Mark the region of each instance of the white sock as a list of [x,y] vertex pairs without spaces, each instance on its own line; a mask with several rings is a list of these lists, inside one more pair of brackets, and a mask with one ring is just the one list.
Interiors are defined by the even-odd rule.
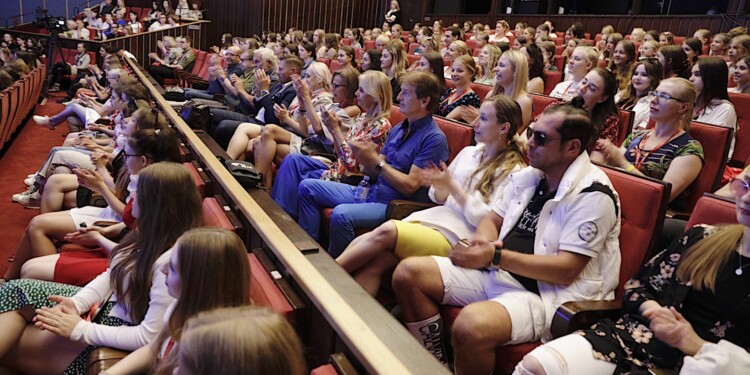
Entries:
[[447,363],[448,359],[446,358],[445,349],[442,338],[443,324],[442,317],[438,314],[422,321],[405,324],[410,333],[436,358],[443,363]]

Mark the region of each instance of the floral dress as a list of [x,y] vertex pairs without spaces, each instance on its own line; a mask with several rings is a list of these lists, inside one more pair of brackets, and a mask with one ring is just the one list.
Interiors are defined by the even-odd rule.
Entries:
[[382,117],[376,120],[369,119],[363,112],[356,120],[355,125],[351,127],[345,136],[345,140],[339,149],[337,155],[337,160],[331,164],[328,170],[324,171],[320,178],[324,180],[339,181],[346,172],[361,172],[361,166],[355,157],[351,148],[348,142],[359,142],[372,141],[376,146],[376,151],[379,153],[391,128],[391,124],[387,117]]
[[450,98],[457,89],[449,89],[444,93],[442,97],[436,114],[440,116],[446,116],[452,112],[456,108],[463,105],[479,108],[481,103],[478,95],[473,91],[465,93],[459,98],[454,101],[449,103]]
[[648,368],[658,367],[676,369],[681,367],[684,354],[657,339],[649,328],[649,321],[638,313],[639,306],[646,301],[653,300],[665,307],[674,306],[691,324],[698,335],[705,340],[715,343],[723,339],[745,348],[750,347],[750,322],[747,318],[750,314],[750,271],[738,275],[734,271],[742,264],[750,264],[750,258],[743,258],[740,262],[740,256],[732,254],[717,276],[715,290],[722,292],[716,295],[709,290],[695,290],[688,284],[677,279],[676,270],[684,253],[699,241],[718,232],[720,228],[700,225],[692,228],[667,248],[647,262],[639,273],[626,284],[622,312],[626,314],[616,321],[606,320],[596,324],[590,329],[577,332],[592,344],[594,357],[616,364],[615,374],[648,374]]

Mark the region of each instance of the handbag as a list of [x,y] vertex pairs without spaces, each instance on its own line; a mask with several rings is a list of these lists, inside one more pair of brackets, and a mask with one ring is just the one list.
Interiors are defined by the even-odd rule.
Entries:
[[246,161],[236,160],[226,160],[225,165],[229,171],[242,186],[246,188],[253,187],[258,187],[262,186],[262,174],[257,171],[252,163]]
[[206,125],[209,121],[211,116],[209,108],[204,105],[198,105],[193,101],[187,101],[180,111],[180,116],[187,124],[192,129],[205,129]]
[[312,136],[313,137],[303,138],[300,148],[300,152],[304,155],[319,154],[323,154],[328,153],[325,146],[318,140],[318,137]]

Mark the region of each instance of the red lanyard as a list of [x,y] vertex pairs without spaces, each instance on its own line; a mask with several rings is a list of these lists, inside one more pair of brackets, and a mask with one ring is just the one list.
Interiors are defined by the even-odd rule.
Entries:
[[174,339],[172,338],[170,338],[168,342],[163,356],[162,357],[162,361],[166,361],[175,343]]
[[635,153],[636,153],[634,166],[639,170],[649,155],[654,152],[658,150],[668,143],[672,138],[680,132],[680,129],[676,129],[674,133],[673,133],[663,142],[651,150],[647,153],[643,155],[641,154],[642,148],[645,144],[647,138],[653,131],[646,134],[635,149]]

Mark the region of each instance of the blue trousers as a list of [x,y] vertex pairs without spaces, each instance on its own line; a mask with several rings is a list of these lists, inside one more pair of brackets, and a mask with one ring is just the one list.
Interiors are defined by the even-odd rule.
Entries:
[[205,90],[201,90],[189,88],[185,88],[184,90],[184,94],[187,99],[192,99],[197,98],[201,99],[214,100],[214,95],[209,93]]
[[293,219],[298,220],[298,189],[301,181],[307,179],[319,179],[322,174],[328,168],[325,164],[313,158],[300,154],[290,154],[283,159],[273,185],[271,196]]
[[307,179],[300,183],[298,193],[299,224],[310,236],[319,241],[320,223],[320,213],[323,208],[334,207],[330,223],[329,245],[328,252],[332,257],[338,257],[355,237],[355,228],[374,228],[385,222],[386,203],[355,203],[354,194],[356,187],[341,183],[321,180]]

